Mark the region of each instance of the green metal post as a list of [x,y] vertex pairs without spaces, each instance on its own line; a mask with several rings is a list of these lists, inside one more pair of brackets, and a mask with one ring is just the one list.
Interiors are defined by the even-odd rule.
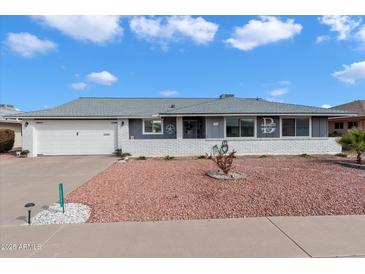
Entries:
[[63,213],[65,212],[64,205],[64,196],[63,189],[63,185],[60,181],[59,186],[59,201],[61,208],[62,206],[63,212]]

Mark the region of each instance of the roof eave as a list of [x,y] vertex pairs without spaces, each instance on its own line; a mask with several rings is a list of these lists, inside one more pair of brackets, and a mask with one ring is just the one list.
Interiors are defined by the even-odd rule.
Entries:
[[277,113],[271,112],[263,113],[257,112],[259,113],[161,113],[149,115],[131,115],[99,116],[39,116],[35,115],[31,116],[23,116],[19,115],[15,116],[7,116],[4,118],[17,119],[55,119],[53,120],[62,119],[128,119],[132,118],[137,119],[141,118],[162,117],[171,117],[194,116],[261,116],[265,115],[278,116],[315,116],[340,117],[350,117],[357,116],[356,113],[318,113],[312,112],[308,113],[300,112],[295,112]]
[[350,118],[359,120],[364,119],[365,119],[365,115],[354,115],[352,116],[338,116],[329,118],[329,120],[337,120],[348,119]]
[[134,119],[143,118],[150,118],[154,116],[150,116],[147,115],[143,116],[24,116],[20,117],[18,116],[15,118],[24,120],[29,119],[50,119],[54,120],[61,119],[99,119],[125,119],[136,118]]
[[341,117],[345,116],[347,117],[354,116],[357,114],[351,113],[340,113],[342,114],[336,113],[302,113],[304,112],[298,113],[293,112],[291,113],[160,113],[159,116],[164,116],[168,117],[173,116],[179,116],[177,117],[184,116],[260,116],[264,115],[279,116],[326,116],[337,117],[341,116]]
[[20,120],[10,119],[11,120],[7,119],[0,119],[0,122],[3,123],[19,124],[21,124],[21,121]]

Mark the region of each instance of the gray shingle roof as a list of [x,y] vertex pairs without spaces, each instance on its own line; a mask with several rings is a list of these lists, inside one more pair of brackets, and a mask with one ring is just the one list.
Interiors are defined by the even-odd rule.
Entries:
[[193,114],[197,113],[204,114],[322,114],[334,115],[345,114],[351,114],[348,112],[302,105],[290,104],[274,102],[261,99],[229,97],[224,99],[218,99],[189,106],[179,108],[171,109],[166,112],[161,114],[171,115],[176,114]]
[[[161,114],[159,115],[215,114],[312,114],[317,114],[333,116],[338,116],[350,114],[350,112],[306,106],[273,102],[268,101],[261,99],[246,99],[234,97],[221,99],[211,98],[80,98],[70,102],[51,109],[21,113],[14,116],[23,117],[32,117],[36,118],[49,117],[55,118],[60,117],[146,117]],[[176,107],[171,108],[172,104]]]
[[212,100],[208,98],[205,99],[201,98],[200,99],[192,98],[187,99],[183,98],[176,99],[172,98],[80,98],[75,100],[51,109],[22,113],[20,117],[145,117],[155,115],[161,112],[167,111],[171,105],[175,105],[177,107],[182,107]]

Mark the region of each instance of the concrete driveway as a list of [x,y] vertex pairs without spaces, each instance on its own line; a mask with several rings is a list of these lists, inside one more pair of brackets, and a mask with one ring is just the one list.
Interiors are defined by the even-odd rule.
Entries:
[[65,195],[84,183],[107,167],[117,159],[111,156],[54,156],[52,157],[42,157],[21,159],[17,158],[0,161],[0,225],[20,224],[24,223],[26,212],[24,204],[28,202],[34,202],[36,205],[33,210],[34,214],[38,212],[44,207],[58,201],[58,185],[60,178],[64,185],[64,189]]

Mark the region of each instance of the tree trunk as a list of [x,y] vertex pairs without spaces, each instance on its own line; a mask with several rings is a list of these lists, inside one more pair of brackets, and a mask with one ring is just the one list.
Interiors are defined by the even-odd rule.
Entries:
[[363,153],[357,152],[357,163],[360,164],[361,164],[362,160],[361,155]]

